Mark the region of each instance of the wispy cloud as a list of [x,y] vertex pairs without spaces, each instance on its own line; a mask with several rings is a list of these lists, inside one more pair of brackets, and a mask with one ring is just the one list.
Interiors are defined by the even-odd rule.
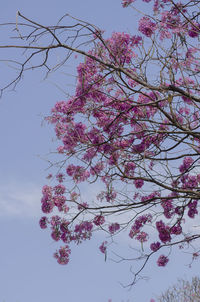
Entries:
[[40,187],[35,184],[31,183],[22,183],[12,182],[6,185],[0,185],[0,216],[7,216],[30,217],[37,217],[41,216],[40,203],[41,195],[41,191]]

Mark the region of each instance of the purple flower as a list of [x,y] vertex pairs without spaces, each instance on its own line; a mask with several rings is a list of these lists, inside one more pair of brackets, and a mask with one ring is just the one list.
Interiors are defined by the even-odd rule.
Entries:
[[48,220],[47,217],[43,216],[43,218],[42,216],[39,222],[41,228],[43,229],[47,228],[47,224]]
[[150,245],[150,249],[155,252],[156,251],[159,249],[161,244],[159,243],[161,242],[155,242]]
[[64,185],[58,184],[60,185],[55,186],[54,189],[55,195],[61,195],[65,193],[66,189]]
[[183,173],[187,171],[192,165],[194,161],[191,157],[185,157],[183,161],[183,163],[179,168],[180,172]]
[[58,241],[60,240],[60,236],[61,234],[58,230],[54,230],[51,234],[51,238],[52,236],[53,240]]
[[200,30],[200,24],[196,23],[195,24],[191,26],[191,27],[188,31],[188,35],[192,38],[198,37]]
[[93,221],[96,226],[102,225],[105,221],[105,218],[101,215],[97,216],[96,216]]
[[166,256],[162,255],[160,255],[157,261],[157,265],[159,266],[163,266],[163,267],[167,265],[165,264],[167,264],[169,260]]
[[162,220],[157,222],[156,223],[156,227],[159,233],[159,237],[162,242],[165,243],[169,241],[171,241],[170,230],[170,228],[164,224]]
[[151,21],[150,18],[146,17],[142,17],[144,18],[141,18],[139,22],[139,26],[138,30],[144,34],[145,36],[150,37],[151,37],[151,35],[155,32],[156,28],[156,24]]
[[54,255],[54,256],[57,260],[58,263],[63,265],[68,263],[69,261],[69,256],[71,252],[71,250],[70,250],[68,245],[67,245],[63,247],[62,247],[57,251],[56,252]]
[[143,179],[136,179],[135,181],[134,179],[134,184],[136,188],[141,188],[144,184],[144,183]]
[[196,209],[197,205],[197,200],[193,200],[195,201],[189,203],[188,208],[189,208],[188,215],[190,218],[194,218],[196,213],[197,214],[198,214],[198,210]]
[[48,214],[52,212],[54,206],[52,202],[43,202],[42,205],[42,209],[43,213]]
[[141,242],[142,243],[147,241],[148,239],[148,234],[145,232],[140,232],[136,237],[135,239]]
[[120,229],[120,225],[117,223],[112,223],[109,227],[109,231],[112,235],[113,234],[118,230]]
[[182,228],[180,224],[178,224],[174,226],[171,228],[171,234],[180,235],[182,232]]
[[105,254],[107,249],[107,245],[106,247],[107,241],[105,241],[103,242],[102,243],[99,248],[101,252]]
[[67,221],[63,221],[60,225],[60,229],[63,233],[67,233],[70,231],[68,230],[69,222]]
[[129,6],[129,5],[135,1],[136,0],[122,0],[122,7],[124,7],[124,8]]

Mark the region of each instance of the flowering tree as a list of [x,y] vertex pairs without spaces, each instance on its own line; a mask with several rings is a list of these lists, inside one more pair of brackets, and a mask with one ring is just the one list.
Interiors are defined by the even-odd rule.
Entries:
[[[170,250],[175,246],[190,249],[193,258],[199,255],[197,242],[200,236],[199,229],[188,230],[188,225],[193,225],[198,212],[200,193],[198,189],[200,181],[199,162],[200,144],[199,119],[200,99],[199,76],[200,69],[199,58],[199,38],[200,26],[197,9],[200,1],[143,0],[144,9],[153,10],[151,15],[143,14],[139,20],[138,31],[132,34],[115,32],[107,39],[104,33],[94,25],[66,16],[61,19],[56,26],[45,26],[29,19],[18,12],[18,19],[15,25],[19,41],[17,45],[0,46],[0,48],[26,49],[26,60],[20,64],[21,68],[16,78],[1,90],[16,85],[27,69],[42,68],[46,69],[48,74],[52,69],[52,52],[61,50],[64,58],[55,68],[62,67],[72,54],[80,54],[84,59],[77,67],[77,80],[75,92],[69,99],[56,103],[50,115],[45,119],[54,126],[58,144],[55,168],[48,177],[52,182],[43,187],[42,210],[45,215],[40,220],[41,229],[49,227],[51,231],[51,237],[56,241],[61,241],[62,245],[54,256],[60,264],[68,264],[71,244],[78,244],[91,239],[99,230],[106,237],[98,248],[106,256],[114,240],[123,232],[130,244],[136,245],[140,250],[141,267],[135,274],[132,284],[137,280],[141,271],[153,255],[157,254],[157,265],[163,267],[168,263]],[[123,0],[121,6],[131,8],[134,3],[137,7],[137,1]],[[39,63],[35,63],[39,57]]]
[[[158,302],[199,302],[200,300],[200,280],[198,277],[194,277],[191,282],[180,279],[179,282],[169,289],[164,293],[156,300]],[[152,301],[155,301],[153,298]]]

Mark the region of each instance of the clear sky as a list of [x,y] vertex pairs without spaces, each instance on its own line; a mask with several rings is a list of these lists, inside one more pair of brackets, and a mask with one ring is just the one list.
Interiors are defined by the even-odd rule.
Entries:
[[[70,263],[66,266],[59,266],[52,256],[57,246],[51,239],[48,231],[41,231],[38,225],[38,221],[41,214],[40,209],[41,187],[45,182],[47,163],[43,160],[52,148],[52,139],[54,135],[52,128],[42,124],[42,116],[48,115],[51,108],[56,102],[65,98],[64,93],[55,86],[59,84],[63,90],[72,92],[72,88],[68,85],[71,80],[67,75],[65,79],[59,72],[45,81],[42,80],[42,74],[37,72],[29,72],[18,86],[15,91],[6,92],[0,100],[0,135],[1,139],[0,164],[0,236],[1,240],[0,259],[0,302],[107,302],[109,298],[114,302],[148,302],[154,294],[158,294],[176,281],[178,277],[188,278],[199,273],[195,264],[190,270],[185,266],[189,261],[188,255],[182,256],[174,251],[168,266],[164,268],[158,268],[155,263],[155,259],[149,265],[144,274],[150,277],[149,281],[142,280],[130,291],[121,287],[120,282],[125,283],[131,280],[130,263],[117,264],[108,260],[106,263],[98,250],[98,244],[102,239],[97,236],[96,241],[88,242],[73,250]],[[68,1],[59,0],[55,1],[39,0],[32,1],[26,0],[3,0],[0,13],[0,22],[15,21],[16,11],[18,10],[23,14],[44,24],[54,25],[61,16],[67,13],[95,24],[109,33],[113,31],[126,31],[134,33],[136,26],[137,13],[130,9],[122,9],[120,0],[78,0]],[[0,63],[1,80],[12,78],[12,71],[6,63]],[[0,44],[3,44],[10,33],[6,34],[4,29],[4,33],[0,34]],[[0,54],[0,59],[6,58],[11,52],[3,50]],[[76,61],[73,66],[69,66],[70,72],[75,73]],[[122,240],[122,249],[128,248],[127,243]],[[142,2],[144,12],[148,6]]]

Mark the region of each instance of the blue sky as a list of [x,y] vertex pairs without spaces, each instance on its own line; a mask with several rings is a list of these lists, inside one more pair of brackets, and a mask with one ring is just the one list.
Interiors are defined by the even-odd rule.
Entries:
[[[52,255],[57,246],[51,239],[48,232],[40,230],[38,221],[41,214],[40,209],[41,187],[45,182],[47,163],[43,158],[47,158],[46,154],[52,149],[52,139],[54,135],[51,127],[42,124],[42,117],[48,114],[51,108],[56,102],[65,98],[64,93],[55,86],[59,84],[63,90],[72,92],[70,76],[65,78],[58,72],[44,82],[41,72],[29,72],[18,86],[15,91],[7,91],[0,100],[0,135],[1,139],[0,176],[0,236],[1,240],[0,263],[0,302],[62,302],[66,301],[75,302],[107,302],[109,298],[114,302],[148,302],[154,294],[158,294],[176,281],[178,277],[189,278],[198,273],[196,264],[190,270],[184,265],[190,261],[187,254],[181,256],[175,250],[168,265],[165,269],[156,267],[155,259],[149,265],[144,274],[150,277],[149,281],[141,281],[130,292],[118,283],[131,281],[130,263],[117,264],[112,261],[105,262],[98,250],[98,244],[102,239],[99,234],[95,241],[88,242],[73,250],[70,263],[64,267],[57,264]],[[137,15],[132,9],[121,9],[120,0],[78,0],[68,1],[59,0],[52,2],[45,0],[25,1],[4,0],[0,14],[0,23],[14,21],[17,9],[23,14],[44,24],[55,24],[60,17],[67,12],[72,15],[95,24],[109,33],[113,31],[122,31],[135,32]],[[11,78],[13,70],[4,63],[0,63],[2,81]],[[1,45],[10,34],[4,31],[0,36]],[[75,74],[76,60],[73,64],[69,66],[70,73]],[[9,51],[1,51],[1,59],[11,55]],[[121,241],[122,248],[127,249],[126,242]],[[143,11],[149,6],[142,4]]]

